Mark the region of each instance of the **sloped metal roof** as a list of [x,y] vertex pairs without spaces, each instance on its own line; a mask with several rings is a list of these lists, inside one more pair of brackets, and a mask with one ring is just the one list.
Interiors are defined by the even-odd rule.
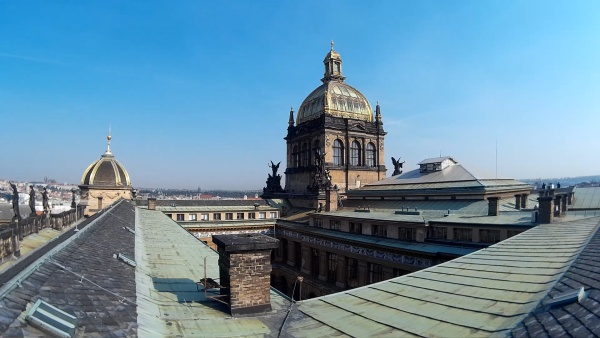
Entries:
[[285,330],[290,335],[296,337],[312,337],[324,334],[358,336],[413,336],[446,337],[505,336],[531,312],[553,287],[555,283],[571,265],[596,231],[600,222],[597,218],[567,223],[542,225],[490,247],[445,263],[401,277],[355,289],[305,301],[293,309],[292,320]]
[[429,158],[422,161],[417,164],[417,165],[433,163],[439,163],[447,159],[449,159],[453,161],[454,163],[458,163],[452,157],[448,156],[442,156],[444,157]]

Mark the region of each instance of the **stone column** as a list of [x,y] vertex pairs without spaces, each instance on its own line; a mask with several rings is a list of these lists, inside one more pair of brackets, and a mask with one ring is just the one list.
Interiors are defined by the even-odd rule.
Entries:
[[337,277],[336,286],[343,288],[347,287],[346,286],[346,282],[347,278],[346,273],[347,273],[346,262],[346,257],[342,255],[338,254],[337,255],[338,260],[337,263]]
[[260,313],[271,311],[270,296],[271,251],[279,246],[279,240],[260,234],[233,234],[231,235],[221,235],[213,236],[213,242],[218,246],[219,258],[220,282],[223,287],[220,294],[228,295],[231,314],[236,315]]
[[326,281],[327,279],[328,262],[327,261],[327,254],[325,250],[319,250],[319,277],[318,275],[319,280]]
[[519,194],[515,195],[515,207],[517,210],[521,208],[521,197],[523,197]]

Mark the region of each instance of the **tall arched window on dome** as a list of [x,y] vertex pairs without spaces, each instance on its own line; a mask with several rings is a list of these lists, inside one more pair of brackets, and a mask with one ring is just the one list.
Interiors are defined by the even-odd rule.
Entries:
[[298,146],[294,146],[292,152],[292,162],[293,167],[299,167],[299,159],[300,159],[298,150]]
[[343,165],[344,163],[344,146],[342,142],[338,139],[336,139],[333,143],[333,164],[336,165]]
[[366,166],[371,167],[375,167],[375,157],[376,159],[375,152],[375,148],[374,144],[370,142],[370,143],[367,144],[366,151]]
[[360,166],[361,164],[361,159],[360,152],[361,154],[361,149],[360,145],[358,141],[354,141],[351,143],[350,152],[350,164],[356,166]]
[[302,165],[304,166],[308,166],[309,164],[309,148],[307,143],[305,142],[302,147]]

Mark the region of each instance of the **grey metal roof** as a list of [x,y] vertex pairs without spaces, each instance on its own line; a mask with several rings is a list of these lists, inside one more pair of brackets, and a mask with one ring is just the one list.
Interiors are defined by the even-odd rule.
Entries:
[[237,211],[241,212],[264,211],[276,211],[279,209],[265,205],[260,205],[257,209],[253,206],[243,205],[237,205],[233,206],[227,205],[223,206],[217,205],[213,205],[211,206],[156,206],[156,210],[159,210],[165,212],[226,212],[230,211],[233,212]]
[[473,224],[482,225],[499,226],[522,227],[531,227],[536,225],[536,223],[532,222],[532,217],[531,212],[524,212],[515,211],[511,212],[504,212],[496,216],[480,215],[451,215],[437,219],[430,220],[430,222],[465,224]]
[[530,314],[569,268],[587,244],[589,238],[597,231],[600,220],[595,218],[568,223],[541,225],[493,246],[436,266],[397,278],[355,289],[305,301],[301,305],[293,307],[290,324],[284,329],[291,337],[310,337],[328,335],[371,336],[432,336],[447,337],[504,336]]
[[99,215],[51,257],[47,257],[26,269],[34,269],[33,273],[20,281],[20,285],[9,292],[0,302],[0,335],[4,337],[11,336],[45,336],[26,324],[16,319],[27,306],[41,299],[77,317],[79,330],[83,331],[86,336],[137,336],[137,326],[135,268],[113,258],[113,254],[120,253],[133,258],[134,248],[134,235],[122,227],[133,227],[134,219],[134,206],[123,200],[109,210]]
[[587,187],[585,188],[575,188],[574,191],[575,195],[575,199],[572,208],[575,209],[600,209],[600,187]]
[[313,214],[313,216],[317,216],[321,215],[327,217],[337,217],[358,219],[365,220],[399,222],[425,223],[422,215],[415,215],[395,214],[394,211],[388,212],[378,212],[374,211],[368,212],[360,212],[352,211],[340,210],[338,211],[326,212]]

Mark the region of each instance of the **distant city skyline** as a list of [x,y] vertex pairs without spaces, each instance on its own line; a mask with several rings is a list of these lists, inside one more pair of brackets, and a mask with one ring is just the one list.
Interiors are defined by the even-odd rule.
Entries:
[[323,72],[322,61],[332,40],[341,55],[346,82],[364,93],[373,108],[379,100],[385,131],[387,176],[393,172],[390,156],[406,160],[404,171],[416,169],[416,163],[426,158],[447,154],[474,171],[496,176],[496,148],[498,177],[533,178],[600,175],[600,157],[589,155],[599,148],[600,94],[600,3],[593,1],[555,2],[531,1],[439,1],[407,2],[384,1],[224,2],[82,2],[67,6],[45,1],[20,2],[0,1],[0,111],[3,128],[3,154],[0,163],[0,178],[25,181],[52,178],[59,182],[78,183],[85,169],[104,153],[109,125],[112,133],[111,151],[129,172],[133,187],[261,190],[269,172],[268,161],[282,162],[281,173],[286,163],[285,137],[290,106],[296,111],[306,96],[319,85]]

